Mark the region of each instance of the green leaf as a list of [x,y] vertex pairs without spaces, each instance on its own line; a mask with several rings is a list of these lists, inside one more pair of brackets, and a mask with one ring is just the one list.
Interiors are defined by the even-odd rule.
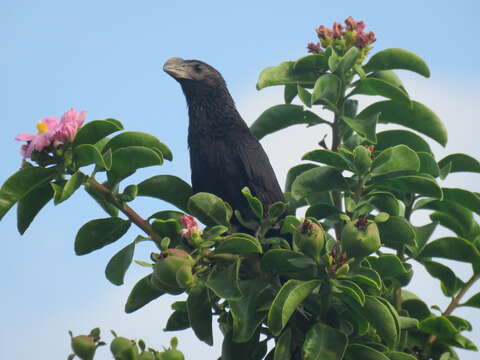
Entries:
[[365,345],[359,344],[352,344],[347,347],[347,350],[344,359],[347,360],[389,360],[389,358],[381,352],[374,349]]
[[420,161],[417,153],[404,144],[385,149],[379,154],[373,162],[371,167],[373,175],[379,175],[403,171],[418,171],[420,167]]
[[245,342],[252,338],[255,334],[259,325],[262,323],[266,315],[266,311],[260,311],[259,308],[264,307],[265,302],[269,305],[273,299],[274,295],[271,285],[268,281],[258,279],[253,280],[240,281],[240,288],[243,296],[237,300],[229,299],[230,310],[233,321],[233,339],[237,342]]
[[128,230],[132,222],[116,217],[111,217],[109,218],[91,220],[81,227],[76,236],[75,241],[75,253],[78,255],[84,255],[101,248],[121,238]]
[[311,204],[315,204],[319,198],[319,193],[321,192],[333,190],[344,190],[347,186],[346,182],[339,170],[329,167],[317,167],[306,171],[297,177],[292,184],[292,196],[297,199],[306,198]]
[[137,282],[130,293],[127,300],[125,307],[125,312],[128,314],[134,312],[147,304],[152,301],[164,294],[164,292],[158,290],[152,287],[150,278],[151,274],[146,276]]
[[434,177],[439,177],[440,173],[440,169],[434,158],[430,153],[424,152],[417,152],[418,157],[420,161],[420,167],[419,172],[428,174]]
[[403,352],[391,351],[384,354],[391,360],[416,360],[418,359],[414,356]]
[[137,169],[152,166],[163,164],[163,159],[161,154],[152,149],[142,146],[129,146],[119,148],[113,151],[112,156],[112,165],[110,170],[107,174],[110,181],[113,182],[117,182],[133,174]]
[[301,86],[299,85],[297,85],[297,92],[298,96],[304,105],[308,107],[309,108],[311,108],[312,104],[311,100],[311,96],[310,92],[309,92]]
[[342,76],[354,66],[360,54],[360,50],[356,47],[354,46],[350,48],[340,60],[336,68],[336,72]]
[[14,204],[19,201],[31,191],[45,184],[59,175],[59,168],[55,167],[45,168],[33,166],[29,166],[21,169],[12,175],[5,181],[0,189],[0,221],[3,217]]
[[297,86],[295,85],[285,85],[284,92],[284,98],[285,104],[290,104],[297,95]]
[[[412,299],[405,299],[402,304],[402,309],[405,309],[409,314],[409,316],[413,317],[419,320],[422,320],[429,317],[431,314],[429,307],[422,300],[418,299]],[[402,297],[405,291],[406,290],[402,290]]]
[[318,166],[314,164],[310,164],[306,163],[308,164],[302,164],[294,166],[291,168],[289,170],[286,177],[285,192],[291,192],[291,187],[295,179],[301,174],[311,169],[319,167]]
[[218,244],[214,252],[215,254],[224,253],[239,254],[258,253],[262,253],[262,248],[260,243],[257,238],[247,234],[239,233],[235,233],[237,234],[232,234],[224,238],[224,240]]
[[442,284],[442,290],[444,290],[444,294],[449,297],[454,296],[463,285],[463,281],[460,280],[450,268],[440,263],[429,260],[425,260],[421,262],[425,267],[429,274],[433,277],[440,280]]
[[189,198],[192,196],[192,189],[190,185],[183,180],[173,175],[158,175],[145,180],[138,185],[138,191],[137,196],[144,196],[153,197],[167,202],[174,205],[178,208],[184,211],[187,211],[187,206]]
[[245,198],[246,198],[250,208],[252,211],[257,217],[257,218],[262,219],[264,214],[262,202],[256,197],[252,195],[250,190],[248,187],[244,187],[241,191]]
[[480,262],[480,252],[468,240],[458,237],[444,237],[428,243],[418,257],[424,258],[437,257],[460,261],[473,263]]
[[30,225],[35,217],[40,211],[53,197],[53,190],[49,182],[35,189],[26,194],[17,204],[17,228],[20,234],[24,234],[24,233]]
[[449,163],[451,163],[450,173],[457,172],[473,172],[480,173],[480,162],[474,158],[468,155],[461,153],[452,154],[447,156],[440,160],[438,164],[441,169]]
[[454,326],[446,317],[442,316],[430,316],[420,322],[420,326],[419,329],[424,332],[437,336],[440,338],[450,338],[454,336],[458,332]]
[[292,346],[292,332],[290,328],[287,328],[276,340],[274,351],[274,360],[291,360]]
[[294,63],[293,67],[295,71],[300,73],[303,72],[311,71],[319,74],[328,70],[328,60],[326,54],[312,54],[303,57],[299,59]]
[[286,128],[293,125],[306,124],[312,126],[317,124],[326,123],[326,121],[322,119],[317,115],[312,112],[303,109],[304,106],[287,104],[281,104],[269,108],[260,115],[250,127],[250,129],[255,136],[260,140],[267,135]]
[[327,204],[319,203],[308,208],[305,215],[307,217],[312,217],[316,219],[322,219],[327,218],[333,215],[339,214],[340,210],[334,206]]
[[366,195],[369,197],[369,202],[373,205],[380,211],[385,212],[393,216],[398,215],[400,210],[398,201],[392,193],[381,191],[374,191]]
[[74,147],[84,144],[95,144],[107,136],[112,133],[123,129],[123,125],[119,121],[115,119],[106,119],[104,120],[98,120],[90,121],[80,128],[76,135],[73,143]]
[[357,283],[358,283],[372,287],[375,289],[380,290],[382,287],[382,281],[379,274],[373,269],[365,267],[358,267],[353,271],[353,275],[349,278]]
[[377,298],[372,296],[366,296],[366,299],[364,307],[364,314],[370,322],[371,324],[377,331],[389,348],[393,348],[397,342],[399,334],[397,331],[397,327],[395,319],[390,310],[384,303]]
[[402,82],[395,72],[390,70],[380,70],[382,71],[377,71],[373,73],[372,73],[367,77],[372,78],[380,79],[387,82],[392,85],[400,88],[406,92]]
[[304,343],[302,347],[302,359],[307,360],[341,360],[347,347],[348,341],[346,335],[340,331],[325,324],[321,323],[317,323],[310,328],[306,334]]
[[241,262],[238,258],[238,260],[226,268],[215,267],[213,271],[209,275],[208,279],[205,284],[209,288],[218,296],[221,298],[224,298],[228,300],[234,299],[238,299],[243,296],[239,287],[239,271]]
[[303,301],[315,288],[319,286],[320,281],[316,280],[306,281],[306,282],[298,280],[288,280],[282,287],[277,294],[270,308],[268,315],[268,325],[273,335],[278,336],[289,320],[290,318],[297,308]]
[[206,343],[211,346],[213,345],[212,324],[212,312],[207,288],[202,286],[191,288],[187,300],[187,309],[190,323],[193,330],[198,339]]
[[365,302],[365,295],[362,289],[355,282],[348,280],[344,279],[346,280],[335,281],[334,284],[336,289],[340,290],[340,292],[348,296],[349,296],[356,301],[359,305],[363,306]]
[[129,147],[134,146],[139,146],[148,148],[154,151],[159,154],[162,159],[172,160],[173,156],[169,148],[165,144],[161,142],[155,137],[147,133],[130,131],[128,132],[124,132],[112,138],[105,146],[104,150],[112,149],[113,154],[117,150],[121,148]]
[[[445,342],[454,346],[464,349],[474,351],[478,351],[478,349],[474,343],[472,341],[465,337],[460,334],[456,334],[453,338],[446,341]],[[454,359],[457,360],[459,359]]]
[[476,194],[463,189],[457,188],[443,188],[442,190],[444,194],[445,200],[454,202],[474,212],[480,216],[480,196],[476,195]]
[[381,101],[373,104],[364,109],[358,116],[368,117],[380,113],[380,116],[378,120],[381,123],[394,123],[416,130],[440,143],[441,145],[445,146],[447,142],[447,132],[441,120],[428,108],[424,105],[416,101],[412,101],[412,106],[410,107],[398,102],[390,101]]
[[107,265],[105,272],[106,278],[113,284],[118,285],[122,285],[124,282],[124,277],[133,259],[135,248],[135,242],[128,245],[115,254],[111,259]]
[[380,114],[380,113],[366,113],[362,112],[353,118],[343,116],[342,119],[349,127],[360,135],[366,138],[370,143],[376,144],[377,140],[376,135],[376,127]]
[[151,224],[152,228],[157,235],[161,238],[168,237],[172,242],[170,247],[173,247],[177,245],[179,240],[181,236],[180,231],[182,227],[178,219],[165,219],[167,220],[160,219],[156,219]]
[[187,204],[187,207],[190,213],[197,218],[204,224],[208,226],[221,225],[229,227],[229,222],[230,218],[228,209],[223,200],[215,195],[203,192],[199,192],[190,197]]
[[480,293],[477,293],[465,302],[460,305],[461,306],[467,306],[471,307],[480,308]]
[[419,324],[419,322],[417,319],[409,317],[400,316],[399,319],[400,328],[403,330],[404,329],[414,328],[418,328]]
[[67,181],[59,193],[55,192],[54,200],[54,204],[57,205],[66,200],[82,185],[87,178],[88,177],[79,171],[75,172]]
[[400,249],[404,245],[409,245],[416,246],[415,237],[415,230],[405,218],[400,216],[390,216],[388,221],[377,224],[382,242],[387,246],[396,249]]
[[190,326],[190,322],[189,322],[187,310],[185,301],[180,301],[173,304],[172,309],[176,303],[178,308],[179,308],[178,303],[183,304],[181,309],[177,309],[171,314],[167,321],[164,331],[176,331],[188,329]]
[[408,193],[416,193],[424,196],[428,196],[441,199],[443,195],[442,190],[435,180],[435,179],[427,175],[409,175],[405,176],[400,176],[377,185],[377,186],[395,191],[398,191]]
[[407,263],[403,263],[396,255],[392,254],[384,254],[377,257],[372,257],[368,259],[374,269],[379,273],[385,283],[385,280],[394,281],[397,285],[402,286],[406,286],[410,280],[414,272],[411,269],[411,265]]
[[317,264],[310,258],[300,253],[289,250],[281,249],[271,249],[265,253],[261,260],[260,265],[264,272],[270,272],[284,275],[288,275],[294,278],[302,280],[308,280],[317,276]]
[[283,62],[279,65],[265,68],[260,74],[256,84],[257,91],[269,86],[282,85],[313,85],[318,76],[316,71],[308,67],[296,66],[295,68],[296,63],[292,61]]
[[333,111],[339,111],[336,107],[337,103],[340,93],[341,81],[336,75],[330,74],[325,74],[320,76],[315,83],[311,98],[312,104],[321,104],[325,106]]
[[354,89],[349,95],[350,96],[358,94],[377,96],[382,96],[390,99],[397,102],[410,106],[411,101],[407,93],[399,87],[392,85],[388,82],[380,79],[374,78],[367,78],[358,80]]
[[326,165],[334,167],[341,170],[350,170],[351,166],[347,162],[345,159],[336,152],[328,150],[320,149],[318,150],[314,150],[307,153],[303,155],[302,160],[308,160],[317,162],[322,163]]
[[419,56],[412,52],[403,49],[395,48],[391,48],[380,51],[373,55],[364,67],[366,72],[370,72],[384,70],[388,70],[401,69],[413,71],[428,78],[431,74],[427,65]]
[[93,164],[97,165],[100,169],[104,169],[109,170],[111,166],[111,161],[109,165],[106,163],[104,158],[99,151],[96,146],[89,144],[83,144],[78,146],[73,149],[75,161],[77,166],[81,167]]
[[429,145],[423,138],[416,134],[412,132],[404,130],[389,130],[377,133],[377,139],[376,150],[381,151],[387,148],[402,144],[407,145],[411,149],[417,152],[423,152],[432,153],[431,149]]

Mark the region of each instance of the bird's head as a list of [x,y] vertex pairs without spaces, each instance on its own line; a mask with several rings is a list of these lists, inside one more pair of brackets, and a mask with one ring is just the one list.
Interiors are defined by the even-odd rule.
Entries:
[[167,73],[180,83],[184,91],[195,90],[200,90],[207,91],[215,89],[221,89],[226,88],[225,81],[219,72],[211,66],[199,60],[185,60],[179,57],[173,57],[166,61],[163,67],[164,71]]

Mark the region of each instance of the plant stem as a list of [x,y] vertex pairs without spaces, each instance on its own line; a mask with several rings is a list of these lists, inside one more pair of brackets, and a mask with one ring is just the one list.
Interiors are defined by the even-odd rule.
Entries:
[[[461,300],[466,293],[476,281],[480,279],[480,274],[473,274],[472,276],[465,284],[457,295],[453,297],[450,303],[446,309],[442,314],[442,316],[448,316],[452,314],[455,309],[459,306]],[[428,349],[427,354],[428,355],[430,348],[433,343],[438,337],[434,335],[430,335],[427,341],[426,345],[426,349]]]
[[151,226],[148,221],[144,219],[134,210],[130,206],[125,203],[118,200],[115,195],[108,188],[97,181],[93,178],[89,178],[88,183],[100,195],[107,201],[115,206],[135,224],[141,229],[159,246],[161,241],[161,237],[153,231]]

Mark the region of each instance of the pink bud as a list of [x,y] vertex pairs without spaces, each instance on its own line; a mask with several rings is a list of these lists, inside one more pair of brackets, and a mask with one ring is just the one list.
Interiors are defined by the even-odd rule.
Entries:
[[307,48],[309,53],[320,53],[321,51],[321,47],[320,43],[316,42],[318,43],[308,43]]
[[334,22],[333,27],[333,37],[336,39],[340,39],[343,35],[343,27],[340,23]]
[[370,44],[376,41],[376,37],[374,33],[371,31],[366,34],[366,35],[368,39],[368,44]]
[[351,16],[349,16],[345,21],[347,31],[352,31],[356,30],[356,27],[357,23],[355,19]]
[[363,21],[361,21],[356,24],[356,30],[358,33],[362,33],[364,30],[366,25],[365,24]]
[[189,215],[188,215],[180,217],[180,221],[183,223],[184,227],[180,232],[180,233],[183,237],[190,238],[196,233],[197,233],[201,232],[196,221],[194,217]]
[[325,26],[323,25],[320,26],[320,27],[315,30],[317,34],[320,39],[324,39],[329,38],[333,36],[333,31]]

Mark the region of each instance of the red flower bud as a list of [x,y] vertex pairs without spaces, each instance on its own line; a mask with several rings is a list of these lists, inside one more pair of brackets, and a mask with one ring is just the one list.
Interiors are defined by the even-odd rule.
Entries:
[[343,35],[343,27],[340,23],[334,22],[333,27],[333,37],[336,39],[340,39]]
[[362,32],[358,32],[356,38],[356,46],[361,49],[365,47],[369,42],[369,40],[366,34]]
[[333,31],[325,26],[323,25],[320,26],[320,27],[315,30],[317,34],[320,39],[324,39],[329,38],[333,36]]
[[345,22],[347,31],[352,31],[356,30],[356,27],[357,23],[355,19],[354,20],[352,16],[350,16],[343,22]]
[[363,21],[361,21],[356,24],[356,30],[358,33],[362,33],[364,30],[366,25],[365,24]]
[[316,42],[318,43],[308,43],[307,48],[309,53],[320,53],[321,51],[321,47],[320,43]]
[[376,37],[374,33],[371,31],[366,34],[366,35],[368,39],[368,44],[370,44],[376,41]]

